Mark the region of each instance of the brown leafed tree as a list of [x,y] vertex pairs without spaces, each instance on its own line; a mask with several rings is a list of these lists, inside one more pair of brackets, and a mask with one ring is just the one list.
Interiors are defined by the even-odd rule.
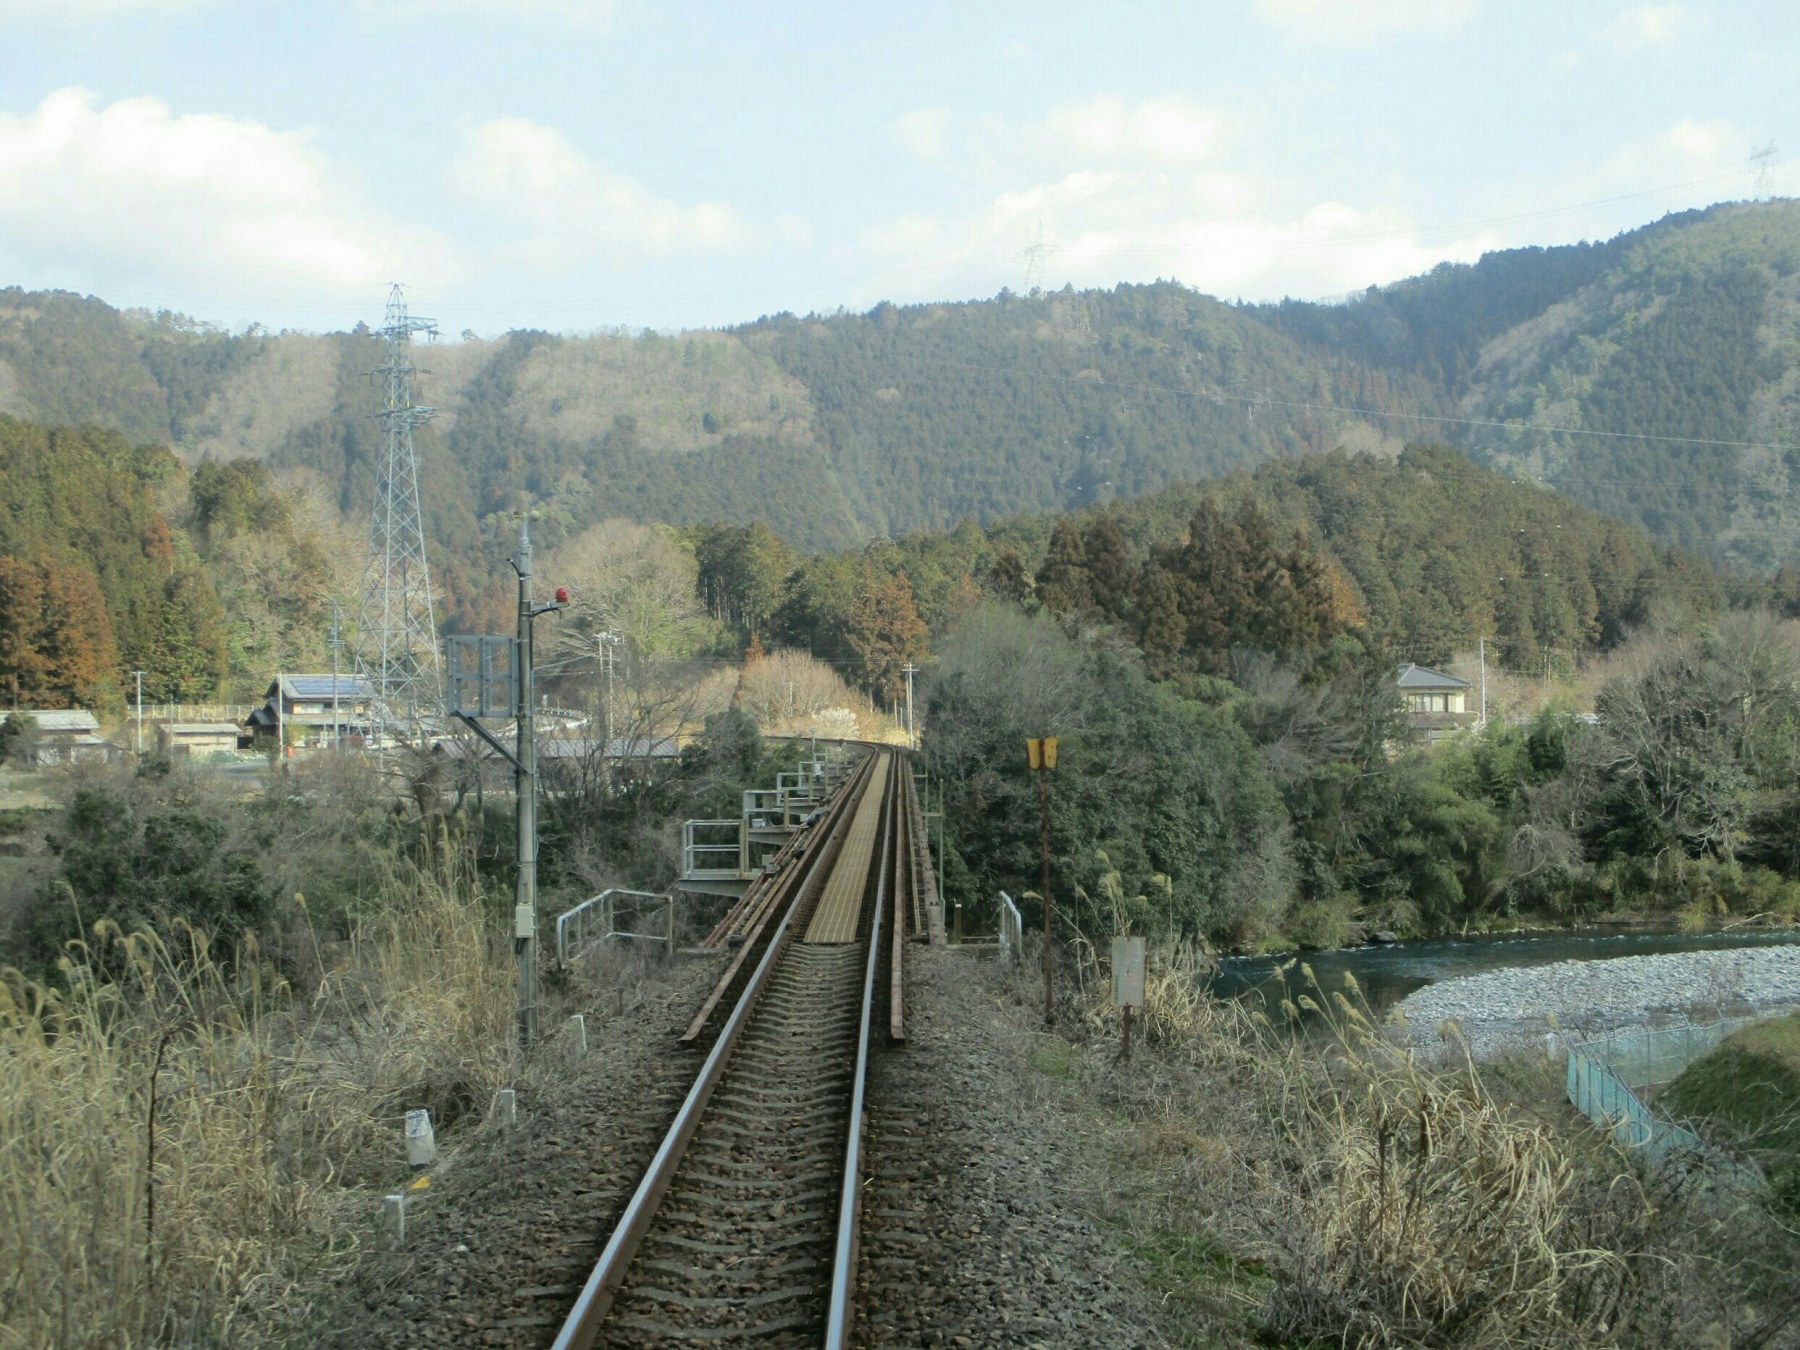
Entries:
[[115,701],[118,657],[111,623],[93,571],[80,565],[0,558],[0,668],[16,704],[35,707],[100,706]]
[[904,687],[903,665],[924,659],[928,629],[916,610],[910,584],[903,573],[884,574],[865,561],[862,578],[854,597],[845,636],[853,652],[862,661],[870,687],[881,690],[890,700],[898,697]]
[[1248,499],[1228,518],[1211,497],[1202,499],[1179,546],[1159,551],[1140,571],[1136,587],[1137,629],[1152,670],[1164,674],[1180,669],[1218,674],[1226,671],[1233,647],[1268,652],[1294,651],[1314,646],[1355,623],[1356,609],[1347,582],[1297,534],[1286,551],[1277,546],[1271,521],[1254,500]]

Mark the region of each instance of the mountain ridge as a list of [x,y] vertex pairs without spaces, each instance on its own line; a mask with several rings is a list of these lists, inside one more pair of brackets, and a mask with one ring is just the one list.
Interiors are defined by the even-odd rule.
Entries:
[[[1330,303],[1228,304],[1170,281],[804,316],[774,315],[725,329],[676,334],[564,336],[531,330],[420,349],[422,399],[441,411],[418,439],[453,614],[481,611],[500,516],[529,501],[547,510],[550,531],[577,531],[609,514],[688,523],[763,519],[802,549],[841,548],[875,537],[1093,505],[1333,448],[1391,456],[1410,440],[1447,441],[1507,473],[1536,480],[1670,542],[1746,570],[1774,571],[1800,539],[1800,203],[1774,200],[1679,213],[1602,242],[1498,251]],[[251,456],[323,478],[349,517],[363,511],[372,478],[375,341],[369,333],[233,335],[175,315],[116,310],[96,298],[0,289],[0,411],[37,422],[102,426],[142,443],[168,443],[190,462]]]

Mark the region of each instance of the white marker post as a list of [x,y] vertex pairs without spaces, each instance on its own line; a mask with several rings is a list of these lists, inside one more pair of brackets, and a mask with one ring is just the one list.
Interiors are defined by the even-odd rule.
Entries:
[[417,1170],[430,1166],[436,1159],[434,1133],[428,1109],[417,1109],[407,1111],[405,1121],[405,1138],[409,1164]]
[[1112,940],[1113,1003],[1122,1010],[1122,1057],[1125,1063],[1130,1063],[1131,1025],[1133,1010],[1143,1006],[1145,991],[1145,938],[1119,935]]

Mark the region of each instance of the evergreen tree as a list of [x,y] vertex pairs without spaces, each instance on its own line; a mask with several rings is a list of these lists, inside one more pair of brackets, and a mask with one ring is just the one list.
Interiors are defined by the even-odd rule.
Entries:
[[1082,542],[1087,572],[1091,583],[1093,603],[1104,616],[1116,622],[1128,620],[1137,579],[1137,572],[1127,543],[1116,518],[1110,514],[1102,514],[1092,521],[1084,533]]
[[1036,593],[1046,610],[1060,614],[1084,611],[1092,606],[1094,597],[1081,536],[1074,524],[1066,519],[1059,519],[1052,529],[1048,554],[1036,577]]
[[988,576],[988,587],[999,596],[1017,605],[1022,605],[1033,593],[1033,580],[1018,550],[1009,546],[998,550]]

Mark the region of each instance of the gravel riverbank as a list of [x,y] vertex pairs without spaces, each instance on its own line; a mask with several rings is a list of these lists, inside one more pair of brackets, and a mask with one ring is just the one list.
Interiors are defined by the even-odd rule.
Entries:
[[1709,1019],[1718,1012],[1776,1011],[1800,1004],[1800,945],[1673,953],[1501,969],[1440,981],[1410,994],[1396,1006],[1417,1035],[1431,1040],[1439,1023],[1456,1022],[1478,1059],[1547,1032],[1550,1018],[1566,1031],[1595,1032],[1628,1025],[1697,1016]]

